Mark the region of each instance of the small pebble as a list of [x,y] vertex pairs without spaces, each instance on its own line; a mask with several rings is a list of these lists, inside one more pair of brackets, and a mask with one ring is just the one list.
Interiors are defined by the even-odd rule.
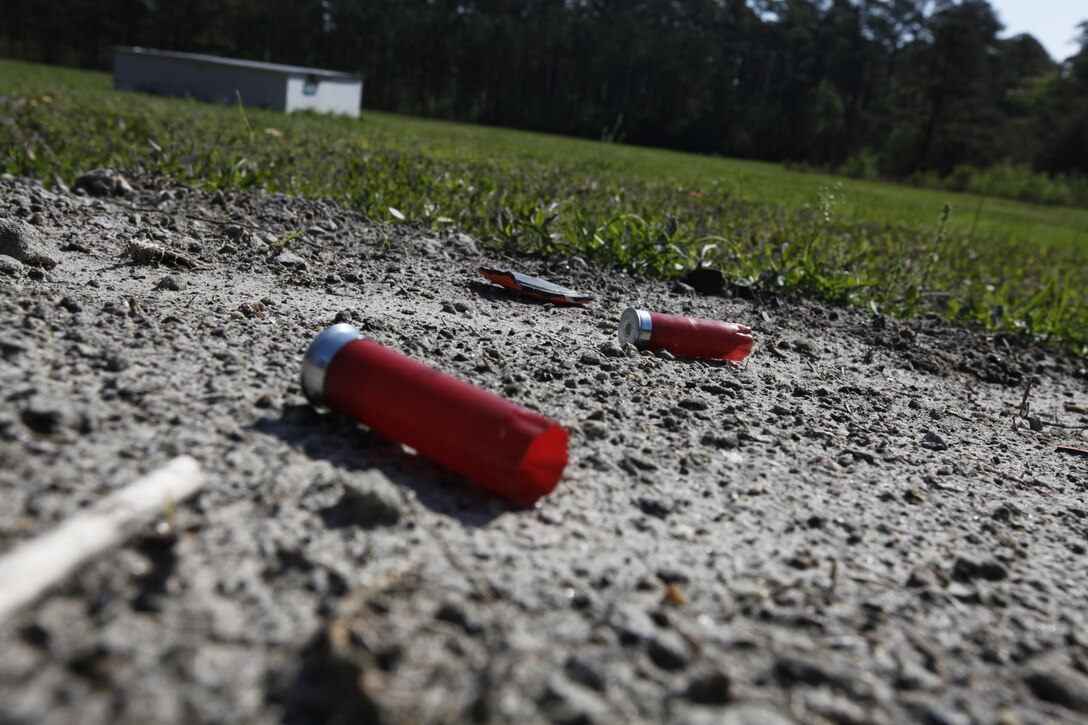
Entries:
[[664,519],[672,512],[672,508],[666,503],[658,499],[649,497],[641,497],[636,502],[640,510],[645,514],[658,518]]
[[995,559],[979,560],[972,559],[964,556],[955,558],[951,573],[952,578],[959,581],[971,581],[977,579],[992,581],[1000,581],[1008,578],[1008,569]]
[[719,670],[715,670],[697,675],[690,680],[685,691],[685,696],[694,703],[704,705],[726,705],[731,699],[731,682],[728,676]]
[[303,258],[293,252],[288,250],[282,252],[274,257],[273,261],[283,266],[292,268],[307,269],[307,264]]
[[647,643],[647,653],[651,661],[660,668],[667,671],[675,671],[687,667],[691,661],[691,655],[688,645],[676,632],[670,631],[655,632]]
[[82,192],[91,196],[99,197],[106,196],[123,196],[133,193],[134,189],[123,176],[112,169],[100,168],[86,173],[78,177],[72,187],[73,192]]
[[376,469],[372,469],[345,483],[340,500],[334,505],[324,510],[323,514],[327,522],[333,526],[360,526],[364,528],[371,528],[396,524],[401,519],[401,506],[398,492],[392,482]]
[[695,289],[690,285],[683,282],[677,281],[672,286],[670,291],[675,294],[691,295],[695,295]]
[[567,676],[571,681],[598,692],[604,692],[606,688],[606,680],[600,669],[585,660],[572,656],[567,660],[564,670]]
[[593,440],[602,440],[606,438],[608,434],[608,426],[595,421],[588,421],[582,425],[583,432],[588,439]]
[[942,451],[947,450],[949,446],[941,436],[934,432],[927,432],[920,443],[921,446],[930,450],[937,451]]
[[25,272],[25,265],[21,262],[13,257],[5,255],[0,255],[0,274],[13,277],[21,277]]
[[1056,663],[1036,667],[1025,675],[1024,682],[1035,697],[1041,700],[1056,704],[1075,712],[1088,715],[1088,676],[1065,666]]
[[19,221],[11,219],[0,219],[0,255],[10,257],[28,266],[52,269],[57,265],[57,260],[45,251],[45,244],[41,234],[38,230],[31,226]]
[[157,290],[181,291],[183,285],[179,278],[173,275],[167,275],[160,280],[155,286],[156,291]]
[[599,352],[606,357],[613,358],[621,358],[626,356],[626,352],[622,349],[616,341],[609,340],[601,344],[598,348]]

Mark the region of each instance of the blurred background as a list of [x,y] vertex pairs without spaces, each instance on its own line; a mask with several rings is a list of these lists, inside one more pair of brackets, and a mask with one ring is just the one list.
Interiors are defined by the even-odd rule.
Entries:
[[[345,0],[49,0],[0,0],[0,56],[45,63],[109,70],[113,45],[132,45],[358,72],[365,79],[367,108],[405,114],[786,163],[863,178],[924,181],[972,175],[977,169],[1004,165],[1014,172],[1080,175],[1088,171],[1088,4],[1079,22],[1065,20],[1074,4],[1028,3],[1006,0],[1004,9],[984,0]],[[1047,38],[1057,58],[1035,37],[1003,26],[1005,13],[1023,23],[1024,12],[1052,18]]]

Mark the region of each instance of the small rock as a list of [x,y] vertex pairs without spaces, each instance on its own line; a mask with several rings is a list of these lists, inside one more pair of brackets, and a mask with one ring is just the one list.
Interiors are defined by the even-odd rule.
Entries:
[[26,265],[52,269],[57,265],[57,260],[44,251],[44,244],[39,231],[33,227],[17,220],[5,219],[0,219],[0,255],[13,258]]
[[293,252],[286,250],[275,256],[273,261],[285,267],[301,269],[307,269],[307,263],[303,258]]
[[592,603],[591,597],[583,591],[575,589],[568,589],[567,594],[568,602],[571,608],[577,610],[582,610],[588,608]]
[[26,352],[29,348],[24,344],[14,340],[9,340],[0,339],[0,356],[6,360],[10,360]]
[[799,570],[808,570],[814,568],[818,565],[818,561],[808,550],[800,549],[786,561],[787,565]]
[[696,290],[690,285],[680,281],[675,281],[670,290],[673,294],[694,295]]
[[640,497],[636,502],[640,510],[645,514],[659,518],[664,519],[672,512],[672,508],[666,503],[654,498],[646,497]]
[[1027,673],[1023,680],[1034,696],[1041,700],[1056,704],[1078,713],[1088,714],[1088,676],[1060,664],[1053,664],[1038,667]]
[[701,442],[705,445],[721,450],[730,450],[738,448],[740,444],[739,434],[730,432],[722,434],[710,433],[706,434],[701,438]]
[[472,634],[478,633],[482,631],[482,626],[477,622],[471,619],[460,605],[447,601],[440,605],[435,612],[434,616],[436,620],[447,622],[460,627],[467,633]]
[[800,685],[818,686],[825,685],[833,687],[853,696],[858,696],[862,694],[859,690],[856,673],[840,670],[830,663],[793,655],[786,655],[778,658],[773,670],[778,680],[786,687]]
[[699,674],[690,680],[685,691],[685,696],[694,703],[704,705],[726,705],[731,699],[731,682],[727,675],[717,669],[710,672]]
[[963,582],[951,582],[945,589],[944,593],[962,603],[974,605],[981,604],[982,600],[980,593],[975,587]]
[[619,346],[617,342],[609,340],[601,344],[598,348],[599,352],[606,357],[615,358],[621,358],[626,356],[625,351]]
[[[609,623],[622,646],[633,646],[641,644],[650,638],[654,631],[654,625],[644,610],[629,603],[618,605]],[[657,588],[650,582],[650,589]]]
[[577,687],[557,677],[551,677],[535,703],[544,722],[550,722],[556,725],[592,725],[596,723],[606,723],[610,721],[609,713],[596,694]]
[[571,269],[580,270],[584,270],[588,268],[588,264],[586,262],[583,258],[576,256],[572,256],[568,261],[568,265]]
[[670,631],[654,633],[647,642],[647,653],[652,662],[661,669],[668,671],[675,671],[687,667],[691,661],[691,655],[688,645],[676,632]]
[[107,371],[112,372],[120,372],[128,368],[131,364],[129,360],[124,354],[117,352],[109,352],[104,357],[104,366]]
[[399,497],[393,483],[383,474],[374,468],[353,480],[344,484],[344,489],[339,501],[322,512],[327,524],[335,527],[356,525],[366,528],[397,524],[401,515]]
[[464,256],[478,257],[480,253],[474,239],[468,235],[463,233],[456,233],[450,240],[453,246],[460,250]]
[[978,561],[960,555],[954,562],[951,573],[953,579],[959,581],[971,581],[977,579],[981,579],[989,581],[1000,581],[1008,578],[1008,571],[1004,565],[993,559]]
[[906,489],[903,494],[903,500],[907,503],[914,505],[924,504],[927,500],[924,493],[913,487]]
[[673,569],[658,569],[655,573],[657,577],[665,584],[686,584],[690,583],[690,577],[685,573],[681,571]]
[[595,353],[591,352],[587,352],[582,354],[578,362],[583,365],[600,365],[601,361],[600,357]]
[[240,303],[238,310],[245,318],[265,318],[265,308],[262,302],[256,301]]
[[608,434],[608,427],[596,421],[588,421],[582,425],[583,432],[588,439],[593,440],[601,440],[606,438]]
[[709,408],[709,404],[704,400],[693,398],[686,398],[679,401],[678,405],[682,408],[693,411],[704,411]]
[[25,265],[21,262],[13,257],[4,255],[0,255],[0,274],[15,277],[21,277],[25,272]]
[[69,401],[38,394],[30,397],[22,414],[22,421],[33,431],[43,434],[56,434],[66,429],[77,429],[81,427],[81,416],[74,405]]
[[73,192],[84,192],[89,195],[98,197],[107,196],[122,196],[130,194],[134,191],[130,184],[123,176],[112,169],[103,168],[91,171],[82,175],[77,178],[72,188]]
[[743,386],[739,383],[734,381],[724,380],[723,384],[711,383],[700,385],[700,389],[711,394],[721,396],[732,396],[738,392],[742,392]]
[[459,300],[453,303],[453,307],[456,312],[462,313],[466,313],[470,312],[472,308],[469,304],[464,301]]
[[567,661],[564,668],[565,673],[571,681],[598,692],[604,692],[606,688],[606,680],[600,669],[588,662],[575,656],[571,656]]
[[180,291],[182,288],[182,282],[175,276],[169,275],[162,278],[155,286],[156,290]]
[[667,350],[663,349],[659,349],[653,353],[656,357],[662,360],[670,361],[674,361],[677,357]]
[[1027,420],[1029,425],[1030,430],[1037,432],[1043,432],[1043,424],[1040,418],[1036,416],[1028,416]]
[[936,451],[940,451],[947,450],[949,446],[941,436],[934,432],[927,432],[920,443],[923,448],[925,448]]
[[658,469],[657,465],[650,461],[640,456],[633,454],[627,454],[621,461],[619,466],[633,475],[637,475],[638,471],[653,471]]

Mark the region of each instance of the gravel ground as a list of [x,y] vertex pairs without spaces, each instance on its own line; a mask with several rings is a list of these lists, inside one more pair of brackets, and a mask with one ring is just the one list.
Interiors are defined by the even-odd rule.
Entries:
[[[210,479],[201,494],[136,531],[122,547],[96,559],[0,627],[0,722],[403,722],[950,723],[1070,723],[1088,720],[1088,459],[1056,451],[1059,445],[1088,447],[1088,378],[1084,361],[924,319],[907,322],[728,288],[724,296],[702,296],[684,285],[639,280],[570,261],[502,257],[461,234],[376,225],[329,202],[262,194],[205,194],[162,179],[106,179],[55,194],[18,178],[0,184],[0,555],[182,452],[197,457]],[[346,320],[393,348],[555,418],[571,432],[571,459],[559,488],[532,510],[514,510],[465,481],[340,417],[311,410],[297,384],[301,355],[317,330]],[[746,323],[754,328],[758,347],[745,368],[624,350],[615,342],[618,316],[628,305]],[[538,304],[493,286],[473,271],[479,263],[514,267],[596,295],[587,309]]]

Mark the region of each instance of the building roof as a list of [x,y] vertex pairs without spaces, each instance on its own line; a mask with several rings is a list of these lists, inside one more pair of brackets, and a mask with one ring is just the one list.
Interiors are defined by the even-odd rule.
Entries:
[[314,68],[271,63],[184,52],[167,51],[137,47],[115,46],[115,52],[161,58],[165,58],[234,67],[281,74],[303,74],[327,78],[336,78],[357,80],[361,79],[357,74]]

